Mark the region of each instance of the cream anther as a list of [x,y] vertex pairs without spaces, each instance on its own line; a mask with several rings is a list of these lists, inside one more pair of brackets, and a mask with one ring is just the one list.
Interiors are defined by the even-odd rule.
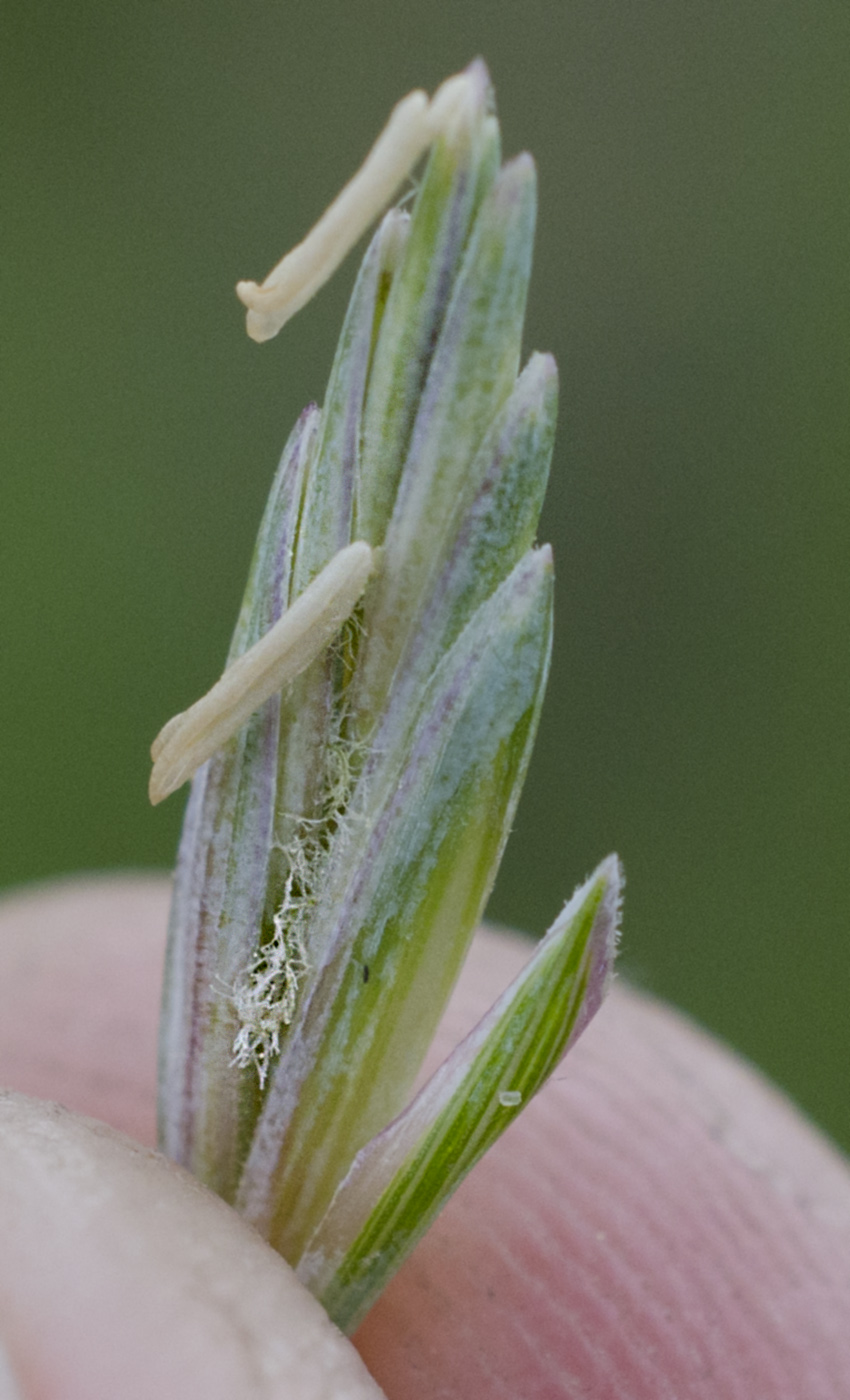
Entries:
[[363,233],[393,198],[420,157],[441,133],[447,132],[476,99],[477,79],[465,72],[445,81],[430,101],[422,90],[412,92],[394,107],[387,124],[363,164],[306,237],[275,266],[260,286],[255,281],[239,281],[236,294],[248,309],[246,325],[249,336],[260,343],[274,337],[293,314],[306,304],[330,277]]
[[150,747],[154,763],[149,786],[150,800],[155,806],[189,779],[198,767],[227,742],[265,701],[300,674],[322,653],[353,611],[374,569],[374,552],[367,543],[358,540],[338,552],[264,636],[228,668],[214,687],[188,710],[170,719]]

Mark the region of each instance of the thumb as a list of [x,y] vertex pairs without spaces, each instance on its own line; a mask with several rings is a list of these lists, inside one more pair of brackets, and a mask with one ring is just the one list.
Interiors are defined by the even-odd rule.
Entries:
[[48,1400],[250,1400],[380,1400],[380,1392],[351,1346],[278,1256],[230,1208],[165,1159],[102,1124],[49,1104],[6,1091],[0,1095],[0,1306],[5,1357],[0,1362],[0,1395]]

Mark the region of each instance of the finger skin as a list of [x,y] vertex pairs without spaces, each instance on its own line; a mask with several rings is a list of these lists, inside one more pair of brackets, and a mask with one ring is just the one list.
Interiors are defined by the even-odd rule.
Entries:
[[[838,1400],[848,1394],[850,1351],[850,1178],[843,1159],[760,1076],[673,1012],[631,992],[617,989],[556,1076],[470,1176],[361,1327],[355,1344],[391,1400],[574,1400]],[[56,1098],[151,1137],[157,970],[161,964],[167,891],[161,884],[114,879],[14,896],[0,910],[0,1081]],[[528,953],[518,941],[492,934],[478,941],[440,1035],[442,1053],[498,993]],[[117,1020],[133,1053],[116,1056],[112,1044]]]
[[279,1257],[236,1214],[184,1172],[106,1126],[42,1101],[4,1091],[0,1096],[0,1313],[11,1366],[22,1395],[50,1400],[234,1400],[380,1400],[380,1393],[353,1350]]
[[58,1100],[67,1107],[101,1119],[147,1145],[156,1145],[156,1033],[170,888],[163,876],[141,875],[62,880],[12,893],[0,901],[0,1084],[36,1097]]
[[[356,1344],[389,1396],[414,1400],[453,1400],[472,1395],[548,1400],[840,1400],[850,1395],[850,1176],[841,1156],[756,1072],[673,1012],[645,998],[616,988],[561,1070],[472,1173],[360,1329]],[[461,1032],[475,1000],[487,1001],[523,958],[512,941],[493,939],[473,981],[460,988],[453,1009],[454,1031]]]

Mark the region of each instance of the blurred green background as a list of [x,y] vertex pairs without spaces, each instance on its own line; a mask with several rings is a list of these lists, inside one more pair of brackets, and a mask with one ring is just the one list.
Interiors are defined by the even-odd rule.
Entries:
[[850,1146],[847,919],[848,633],[850,271],[847,258],[850,10],[845,0],[642,0],[548,0],[357,4],[356,0],[67,3],[7,0],[0,17],[2,424],[0,428],[0,633],[2,637],[0,886],[85,868],[171,865],[184,800],[148,808],[148,744],[164,720],[211,684],[223,660],[266,490],[287,431],[303,404],[322,395],[355,259],[272,346],[250,344],[232,288],[238,276],[262,277],[352,174],[398,97],[485,55],[497,86],[506,153],[531,148],[541,173],[539,232],[527,344],[557,354],[563,381],[561,432],[542,536],[554,542],[559,577],[557,654],[538,750],[490,916],[539,933],[598,857],[618,848],[628,873],[623,970],[648,988],[678,1003],[763,1066],[846,1146]]

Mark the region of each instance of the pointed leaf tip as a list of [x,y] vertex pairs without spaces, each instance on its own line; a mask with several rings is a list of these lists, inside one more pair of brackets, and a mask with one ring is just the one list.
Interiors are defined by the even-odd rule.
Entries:
[[463,1178],[544,1083],[597,1010],[609,978],[616,943],[622,881],[618,859],[613,855],[577,890],[517,978],[398,1118],[359,1153],[298,1265],[298,1273],[344,1330],[352,1331]]

